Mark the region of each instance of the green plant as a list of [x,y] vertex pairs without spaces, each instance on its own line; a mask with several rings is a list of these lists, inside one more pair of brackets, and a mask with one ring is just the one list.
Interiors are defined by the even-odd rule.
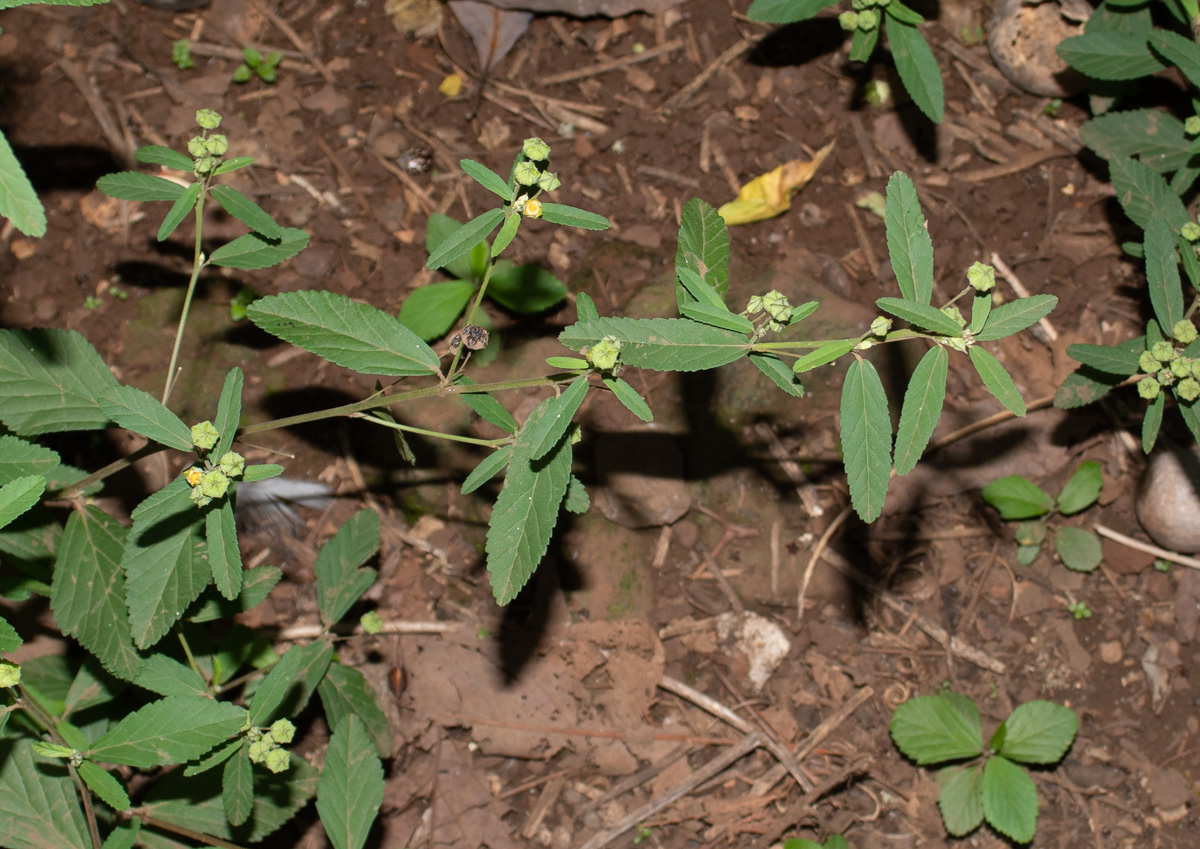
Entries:
[[1093,613],[1085,601],[1073,601],[1068,603],[1067,609],[1077,621],[1091,618]]
[[823,845],[813,840],[792,838],[785,841],[783,845],[784,849],[849,849],[849,845],[843,837],[837,833],[829,837]]
[[243,50],[243,62],[234,72],[233,81],[240,84],[248,82],[256,74],[263,82],[272,83],[276,81],[277,71],[282,59],[282,54],[277,51],[271,51],[264,56],[259,50],[246,46]]
[[951,692],[911,698],[895,710],[888,729],[900,752],[922,766],[964,761],[938,770],[936,778],[942,790],[938,802],[947,832],[956,837],[966,836],[985,820],[995,829],[1018,843],[1031,842],[1036,829],[1038,802],[1034,781],[1017,764],[1054,764],[1063,757],[1078,731],[1078,717],[1072,710],[1049,701],[1033,701],[1017,706],[984,745],[980,713],[972,699]]
[[[1035,560],[1048,533],[1046,518],[1056,513],[1067,516],[1082,512],[1097,501],[1103,484],[1099,463],[1086,460],[1063,486],[1056,499],[1026,478],[1017,474],[998,479],[983,487],[982,494],[985,501],[997,509],[1004,520],[1021,521],[1014,532],[1018,545],[1018,561],[1027,567]],[[1064,564],[1075,571],[1090,572],[1098,566],[1102,557],[1101,542],[1094,533],[1080,528],[1058,527],[1053,532],[1055,550]]]
[[[931,121],[940,122],[944,114],[944,89],[940,71],[932,51],[918,27],[926,21],[921,15],[897,0],[851,0],[851,9],[840,14],[837,19],[842,28],[853,34],[849,57],[851,61],[868,63],[878,44],[881,28],[885,30],[890,51],[899,78],[917,106]],[[824,10],[838,4],[842,0],[754,0],[747,13],[751,19],[767,23],[788,24],[809,20]]]
[[177,39],[172,44],[172,56],[171,61],[181,70],[188,70],[194,68],[195,64],[190,51],[190,41],[187,39]]

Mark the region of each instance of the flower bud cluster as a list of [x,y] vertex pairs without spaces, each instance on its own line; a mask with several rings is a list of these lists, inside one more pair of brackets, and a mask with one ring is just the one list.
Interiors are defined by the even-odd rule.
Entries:
[[538,137],[525,139],[522,149],[523,159],[514,166],[513,179],[523,189],[514,202],[515,211],[529,218],[541,218],[543,210],[541,202],[536,199],[541,192],[552,192],[561,186],[561,182],[556,174],[548,170],[550,151],[549,145]]
[[758,327],[756,335],[760,336],[767,332],[780,332],[791,318],[793,308],[785,295],[776,290],[772,290],[763,296],[753,296],[749,299],[747,307],[741,315],[751,318],[763,314],[766,320]]
[[251,728],[246,735],[249,745],[249,757],[252,763],[260,763],[273,773],[280,773],[288,768],[290,761],[290,754],[282,747],[292,742],[296,730],[294,725],[287,719],[279,719],[268,728]]
[[[205,507],[214,500],[225,496],[233,480],[241,477],[245,470],[245,459],[239,454],[229,450],[219,458],[215,464],[209,459],[205,459],[203,466],[194,466],[185,471],[184,478],[192,488],[190,498],[199,507]],[[204,454],[212,450],[220,440],[220,435],[211,421],[205,421],[191,427],[191,438],[197,451]]]
[[591,366],[605,372],[616,373],[619,365],[622,342],[614,336],[609,335],[604,337],[594,345],[587,349],[584,354]]
[[1147,400],[1155,400],[1163,388],[1174,387],[1177,397],[1184,402],[1191,402],[1200,397],[1200,360],[1183,354],[1181,348],[1194,342],[1199,334],[1191,320],[1184,319],[1176,322],[1172,329],[1173,341],[1161,340],[1142,353],[1138,362],[1140,371],[1147,375],[1137,383],[1138,395]]
[[202,178],[212,173],[220,163],[223,156],[228,152],[229,144],[226,135],[209,132],[218,128],[222,119],[218,113],[209,109],[201,109],[196,114],[196,121],[203,132],[188,141],[187,148],[190,155],[195,159],[194,172],[196,176]]
[[876,29],[880,22],[880,13],[875,9],[886,7],[891,0],[852,0],[852,10],[841,13],[838,17],[839,24],[843,30],[851,32],[858,30],[869,32]]

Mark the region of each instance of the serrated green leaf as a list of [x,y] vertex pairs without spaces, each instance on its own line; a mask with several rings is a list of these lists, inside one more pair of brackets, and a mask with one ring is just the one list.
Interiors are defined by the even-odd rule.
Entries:
[[880,8],[881,13],[889,15],[897,19],[899,22],[912,25],[917,26],[925,22],[925,20],[919,13],[896,0],[895,5],[889,3],[885,6]]
[[1038,700],[1019,705],[1005,722],[1007,730],[1005,743],[998,753],[1011,760],[1023,763],[1052,764],[1061,759],[1073,741],[1078,730],[1079,720],[1077,714],[1071,709],[1049,701]]
[[156,236],[157,241],[163,241],[170,237],[187,216],[195,207],[203,186],[199,183],[191,183],[175,201],[162,222]]
[[250,759],[243,745],[236,754],[225,762],[222,779],[222,799],[226,819],[232,826],[240,826],[248,820],[252,812],[254,800],[253,777]]
[[551,223],[591,230],[607,230],[610,226],[610,222],[605,217],[598,214],[570,206],[552,203],[542,203],[542,218]]
[[958,694],[944,693],[911,698],[896,709],[889,724],[891,736],[902,753],[921,766],[979,756],[982,752],[982,724],[977,707],[971,700]]
[[940,770],[935,778],[941,788],[938,803],[947,832],[956,837],[962,837],[971,832],[981,824],[984,816],[981,797],[982,767],[977,764],[966,766],[957,765]]
[[282,577],[282,572],[275,566],[266,565],[243,571],[243,582],[242,589],[236,601],[231,602],[222,598],[209,597],[186,618],[190,622],[201,623],[220,618],[232,618],[235,614],[249,610],[261,603]]
[[0,826],[3,830],[5,846],[11,849],[63,849],[67,847],[83,849],[91,844],[75,787],[63,766],[49,765],[33,756],[31,740],[23,739],[0,740]]
[[215,250],[209,258],[210,264],[230,268],[250,270],[266,268],[278,265],[295,256],[309,244],[309,236],[305,231],[295,228],[281,228],[278,237],[268,238],[258,233],[250,233],[239,237]]
[[1149,296],[1156,319],[1162,328],[1172,328],[1184,315],[1184,304],[1175,243],[1177,238],[1161,216],[1152,216],[1144,236],[1146,277]]
[[1100,464],[1094,461],[1084,461],[1064,485],[1057,499],[1057,509],[1064,515],[1071,515],[1080,512],[1095,503],[1099,497],[1103,483]]
[[949,357],[944,347],[936,344],[924,355],[910,378],[902,407],[896,440],[894,464],[897,475],[905,475],[913,469],[922,455],[939,420],[945,396]]
[[254,482],[280,476],[283,472],[284,468],[277,464],[258,464],[246,466],[242,478],[242,482],[247,483]]
[[373,745],[362,722],[354,715],[347,715],[335,726],[318,784],[316,808],[327,835],[335,849],[362,849],[384,796],[384,778],[382,766],[375,754]]
[[750,361],[764,374],[781,389],[793,397],[804,397],[804,387],[797,376],[789,365],[776,355],[768,352],[752,351],[749,355]]
[[130,386],[119,386],[107,391],[98,401],[105,414],[118,425],[168,447],[184,451],[191,451],[193,447],[189,428],[182,420],[147,392]]
[[194,160],[189,156],[168,147],[157,145],[148,145],[137,148],[134,153],[134,157],[138,162],[161,165],[173,169],[190,173],[194,170]]
[[576,514],[585,514],[590,507],[590,498],[583,483],[576,476],[571,474],[567,489],[563,499],[562,508],[567,511]]
[[244,156],[242,157],[236,157],[223,161],[213,172],[214,176],[218,176],[227,173],[247,167],[254,163],[254,157]]
[[39,238],[45,235],[47,225],[44,209],[21,165],[15,156],[4,134],[0,132],[0,215],[10,220],[17,229],[25,235],[34,238]]
[[1003,757],[997,756],[989,759],[984,765],[981,786],[982,803],[984,814],[989,824],[998,831],[1019,843],[1027,843],[1033,839],[1036,828],[1038,806],[1036,788],[1033,781],[1020,767]]
[[818,301],[809,301],[791,308],[793,309],[787,323],[789,327],[796,324],[816,312],[820,305]]
[[788,24],[810,19],[824,9],[837,4],[838,0],[753,0],[746,14],[753,20],[768,23]]
[[[464,393],[456,393],[475,413],[489,423],[506,432],[515,434],[519,428],[517,422],[507,410],[491,395],[484,393]],[[455,377],[454,384],[459,385],[475,385],[475,381],[461,373]]]
[[11,435],[0,435],[0,484],[6,484],[21,478],[32,476],[46,477],[53,474],[53,470],[60,466],[61,462],[59,455],[53,450]]
[[842,448],[852,503],[856,512],[866,522],[874,521],[882,512],[890,477],[892,432],[886,394],[874,365],[857,357],[847,371],[842,393],[840,411]]
[[755,330],[753,323],[744,317],[733,313],[723,306],[713,306],[703,303],[691,302],[679,305],[679,310],[684,317],[715,327],[743,334],[752,334]]
[[149,654],[144,660],[144,665],[133,680],[134,684],[162,696],[208,697],[207,683],[196,670],[160,652]]
[[676,275],[684,268],[695,272],[723,299],[728,289],[729,236],[727,226],[715,208],[700,199],[691,199],[682,207],[675,264]]
[[545,361],[547,365],[556,370],[573,371],[583,371],[591,368],[590,364],[585,360],[575,357],[565,357],[558,356],[554,357],[548,357]]
[[977,345],[969,348],[969,357],[986,388],[1011,412],[1018,417],[1023,417],[1026,413],[1025,403],[1008,373],[995,357],[988,351]]
[[130,800],[120,780],[99,766],[89,761],[82,761],[77,768],[80,776],[91,790],[103,801],[115,810],[120,811],[127,811],[130,807]]
[[1080,137],[1088,147],[1105,159],[1138,157],[1142,162],[1163,175],[1184,167],[1192,155],[1190,151],[1191,141],[1184,132],[1183,122],[1168,113],[1151,109],[1138,109],[1110,113],[1092,118],[1080,127]]
[[972,300],[971,316],[968,325],[968,329],[972,335],[976,334],[985,326],[991,311],[993,300],[993,292],[976,292]]
[[1117,198],[1126,214],[1131,220],[1144,230],[1148,229],[1150,221],[1154,216],[1162,216],[1174,231],[1178,232],[1189,219],[1187,211],[1179,197],[1173,192],[1159,173],[1139,161],[1122,157],[1107,160],[1112,184],[1117,193]]
[[1018,475],[1012,475],[997,479],[983,487],[982,496],[986,502],[996,508],[1004,520],[1020,520],[1038,517],[1047,514],[1054,506],[1054,499],[1047,493],[1028,479]]
[[566,432],[575,414],[585,397],[589,387],[589,382],[586,375],[574,380],[565,391],[550,400],[544,412],[533,425],[523,430],[518,441],[528,447],[532,461],[539,461],[555,448]]
[[1169,62],[1175,65],[1194,87],[1200,84],[1200,46],[1184,36],[1166,29],[1157,29],[1150,34],[1148,42],[1152,49]]
[[[719,293],[703,279],[699,272],[687,267],[676,268],[676,278],[690,296],[692,300],[702,305],[707,305],[724,311],[728,311],[723,299]],[[680,309],[685,305],[686,301],[680,301]]]
[[568,294],[567,288],[556,276],[534,264],[517,265],[502,259],[497,263],[487,289],[487,296],[506,308],[520,314],[531,314],[551,309],[564,301]]
[[143,649],[156,643],[209,583],[211,579],[204,537],[204,515],[189,498],[190,486],[180,477],[166,487],[148,498],[133,511],[133,524],[129,532],[121,562],[121,568],[125,576],[125,593],[134,644]]
[[427,260],[426,267],[431,270],[441,268],[471,252],[474,247],[486,238],[491,233],[504,217],[504,211],[499,208],[488,210],[460,227],[440,242]]
[[141,668],[142,660],[134,649],[126,605],[125,575],[119,567],[128,532],[117,522],[94,505],[71,513],[59,545],[51,593],[51,609],[62,632],[75,638],[96,657],[111,674],[123,680],[132,680]]
[[494,451],[482,460],[466,478],[461,487],[462,495],[470,494],[494,477],[510,463],[512,451],[511,446]]
[[23,641],[17,632],[9,622],[0,616],[0,653],[10,653],[16,651],[23,643]]
[[1005,338],[1031,326],[1050,313],[1057,306],[1058,300],[1054,295],[1037,294],[998,306],[992,309],[983,330],[975,335],[976,341],[993,341]]
[[878,26],[869,30],[857,29],[853,32],[848,58],[853,62],[860,62],[864,63],[869,62],[879,40],[879,36],[882,28]]
[[0,330],[0,396],[5,399],[0,408],[0,419],[8,429],[19,435],[31,436],[45,433],[99,429],[107,426],[109,418],[100,408],[99,397],[119,385],[112,373],[91,344],[76,331],[35,329],[31,330]]
[[360,567],[379,550],[379,514],[371,509],[362,509],[340,528],[333,538],[323,546],[317,556],[314,568],[317,582],[317,596],[322,623],[328,628],[336,624],[365,591],[373,584],[377,576],[376,570]]
[[46,486],[46,479],[39,475],[33,475],[16,479],[0,487],[0,528],[3,528],[37,504]]
[[454,280],[424,285],[412,292],[405,300],[398,315],[398,321],[428,343],[445,335],[459,318],[475,291],[475,285],[465,280]]
[[512,200],[512,191],[505,180],[489,168],[479,163],[469,159],[462,159],[459,163],[464,172],[476,182],[506,201]]
[[[427,220],[425,243],[427,253],[433,254],[444,241],[461,227],[461,223],[449,216],[442,213],[432,213]],[[442,269],[453,277],[468,281],[478,282],[471,258],[464,256],[445,264]],[[480,248],[486,261],[486,243],[481,241],[476,247]]]
[[606,336],[614,336],[622,343],[621,362],[626,365],[663,371],[697,371],[715,368],[741,358],[749,352],[750,345],[746,337],[686,319],[599,318],[580,322],[566,328],[559,336],[559,341],[574,352],[592,346]]
[[925,330],[951,337],[961,337],[963,329],[953,318],[932,306],[914,301],[888,297],[877,299],[876,304],[882,310],[897,316]]
[[268,240],[277,240],[283,238],[284,230],[272,217],[255,202],[233,187],[226,185],[215,185],[209,188],[210,193],[225,211],[244,224],[254,232],[260,234]]
[[1166,394],[1161,392],[1148,406],[1144,415],[1142,426],[1142,445],[1144,453],[1148,454],[1154,447],[1162,421]]
[[576,294],[575,300],[576,312],[578,321],[586,321],[599,318],[598,311],[592,298],[586,292],[580,292]]
[[353,715],[361,720],[374,745],[376,754],[381,758],[390,758],[392,753],[392,737],[387,718],[379,704],[377,694],[360,671],[339,663],[335,662],[330,664],[318,687],[318,693],[322,701],[327,721],[331,727],[337,727],[344,716]]
[[1094,79],[1108,81],[1131,80],[1155,74],[1166,66],[1149,48],[1146,34],[1126,31],[1089,32],[1064,39],[1055,47],[1058,56],[1078,71]]
[[517,233],[523,217],[515,213],[507,216],[500,230],[497,234],[490,249],[490,255],[493,259],[497,257],[511,244]]
[[915,186],[904,172],[895,172],[888,181],[886,192],[885,216],[887,241],[890,260],[900,289],[906,300],[928,305],[932,295],[933,273],[933,248]]
[[92,744],[86,755],[96,761],[133,766],[142,769],[184,762],[202,754],[240,732],[246,720],[246,710],[231,703],[196,697],[171,696],[152,703],[125,717],[113,728]]
[[648,423],[653,422],[653,414],[651,408],[638,392],[629,384],[621,378],[602,375],[601,379],[603,383],[626,408],[642,421]]
[[214,458],[219,459],[232,448],[240,421],[241,413],[241,397],[244,378],[240,368],[234,367],[226,375],[218,402],[217,409],[213,424],[219,434],[219,438],[211,453]]
[[797,359],[792,366],[793,372],[798,375],[834,361],[855,348],[858,340],[839,340],[827,343]]
[[223,745],[216,748],[202,758],[188,765],[183,771],[183,775],[188,776],[199,775],[223,764],[240,751],[244,745],[244,738],[238,737]]
[[504,484],[491,515],[486,541],[487,565],[495,599],[501,606],[513,600],[535,571],[546,551],[569,480],[572,454],[570,439],[560,439],[555,448],[540,462],[534,462],[531,455],[533,449],[528,436],[548,412],[552,399],[546,399],[534,410],[518,436]]
[[109,196],[117,199],[143,202],[148,201],[174,201],[185,191],[185,187],[171,180],[139,172],[127,171],[101,176],[97,182],[97,188]]
[[932,51],[921,32],[916,26],[902,21],[889,9],[885,9],[884,22],[889,45],[898,75],[916,105],[933,123],[940,123],[944,114],[944,90],[940,71]]
[[1060,385],[1055,395],[1054,406],[1059,409],[1070,410],[1093,403],[1103,397],[1116,386],[1123,382],[1123,376],[1104,373],[1098,370],[1083,366],[1067,376]]
[[1102,546],[1098,536],[1082,528],[1063,527],[1056,530],[1054,536],[1055,550],[1065,566],[1074,571],[1081,572],[1092,572],[1102,561]]
[[365,374],[389,376],[419,376],[439,373],[440,363],[437,354],[413,332],[386,313],[333,292],[301,290],[258,299],[247,308],[247,316],[263,330],[334,363]]
[[1102,372],[1123,377],[1136,374],[1141,370],[1138,361],[1140,354],[1137,350],[1127,346],[1111,346],[1074,344],[1067,347],[1067,354],[1084,365]]
[[236,531],[236,522],[230,500],[226,498],[219,503],[212,505],[205,515],[205,535],[210,566],[214,584],[223,597],[229,600],[235,599],[241,590],[243,569]]
[[326,671],[332,658],[332,645],[327,639],[321,639],[305,646],[292,646],[261,682],[252,699],[249,710],[251,726],[266,726],[279,716],[296,717],[301,712]]

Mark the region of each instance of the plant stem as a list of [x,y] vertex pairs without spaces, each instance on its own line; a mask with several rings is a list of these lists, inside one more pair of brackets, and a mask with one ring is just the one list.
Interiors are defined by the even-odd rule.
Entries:
[[97,471],[90,474],[79,481],[58,491],[57,495],[68,499],[77,497],[82,494],[84,490],[92,484],[98,482],[144,458],[165,450],[165,446],[149,443],[127,456],[119,459]]
[[92,804],[90,791],[74,766],[68,760],[67,764],[68,770],[79,794],[92,843],[93,849],[101,849],[102,843],[97,824],[94,808]]
[[[480,307],[481,302],[486,292],[492,274],[498,259],[491,255],[489,247],[489,254],[482,281],[472,304],[466,315],[466,327],[474,323],[475,316]],[[450,383],[454,378],[465,345],[460,344],[458,348],[454,353],[451,363],[446,373],[445,383]],[[508,219],[506,214],[500,225],[502,229]],[[510,207],[509,214],[516,214]]]
[[202,248],[202,225],[205,197],[210,176],[206,176],[203,181],[203,186],[193,211],[196,218],[193,267],[179,321],[169,364],[166,381],[161,401],[166,406],[175,382],[175,370],[191,304],[201,271],[205,264]]
[[184,651],[190,665],[193,671],[208,683],[211,683],[199,668],[195,659],[190,649],[190,646],[186,638],[181,629],[177,631],[178,638]]
[[196,831],[167,821],[160,820],[139,810],[133,811],[141,820],[144,826],[155,828],[187,837],[198,842],[227,849],[241,849],[240,845],[215,836]]
[[405,432],[486,447],[499,447],[509,442],[511,437],[489,440],[462,436],[455,434],[435,431],[409,425],[405,425],[395,422],[379,419],[369,415],[356,416],[379,425]]

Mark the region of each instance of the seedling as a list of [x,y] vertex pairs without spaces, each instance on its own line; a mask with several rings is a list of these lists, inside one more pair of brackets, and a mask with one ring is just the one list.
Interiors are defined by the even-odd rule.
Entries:
[[1019,843],[1031,842],[1036,829],[1038,802],[1034,781],[1017,764],[1053,764],[1060,760],[1070,746],[1078,729],[1078,717],[1072,710],[1048,701],[1034,701],[1017,706],[984,746],[982,735],[982,722],[977,706],[970,698],[953,692],[916,697],[897,707],[888,729],[900,752],[922,766],[964,761],[938,770],[936,780],[942,789],[938,802],[947,832],[956,837],[964,837],[986,820],[995,830]]
[[233,76],[233,81],[237,83],[246,83],[256,74],[263,82],[270,83],[275,82],[277,69],[282,59],[282,54],[276,50],[264,55],[253,47],[244,47],[243,52],[243,64],[236,69]]
[[[982,491],[983,498],[1000,512],[1002,519],[1020,522],[1015,532],[1018,549],[1017,560],[1026,567],[1035,560],[1049,532],[1046,520],[1054,514],[1069,516],[1085,510],[1097,501],[1103,483],[1099,463],[1088,461],[1082,464],[1064,485],[1057,498],[1051,496],[1027,478],[1017,475],[1001,478],[985,486]],[[1053,529],[1054,548],[1064,565],[1075,571],[1090,572],[1098,566],[1102,557],[1101,542],[1095,534],[1082,528],[1060,527]]]
[[190,52],[190,41],[187,39],[177,39],[172,44],[172,62],[181,70],[188,70],[194,68],[195,64]]
[[783,845],[785,849],[849,849],[849,845],[840,834],[830,835],[827,841],[823,844],[810,840],[793,838],[786,840]]
[[1085,601],[1073,601],[1068,604],[1067,609],[1077,621],[1091,618],[1093,613]]

